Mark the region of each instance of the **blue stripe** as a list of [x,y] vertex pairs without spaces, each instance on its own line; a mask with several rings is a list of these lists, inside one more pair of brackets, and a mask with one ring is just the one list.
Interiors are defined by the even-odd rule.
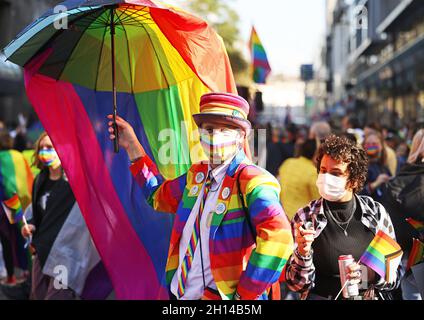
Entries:
[[[141,188],[131,175],[129,168],[129,160],[125,150],[120,150],[119,154],[113,154],[113,146],[109,138],[109,134],[107,130],[107,123],[109,120],[105,117],[111,113],[112,92],[98,92],[75,85],[75,90],[80,97],[92,124],[104,156],[105,162],[108,168],[116,191],[128,217],[137,234],[150,256],[158,274],[158,280],[166,286],[165,271],[166,262],[173,220],[173,215],[160,213],[153,210],[144,199],[143,192]],[[140,141],[145,148],[148,155],[153,158],[142,123],[141,123],[134,97],[130,94],[124,93],[118,93],[117,99],[120,116],[129,121],[133,127]]]

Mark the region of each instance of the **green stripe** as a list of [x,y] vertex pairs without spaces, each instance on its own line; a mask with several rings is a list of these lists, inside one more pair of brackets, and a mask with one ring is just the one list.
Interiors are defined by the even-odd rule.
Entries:
[[264,185],[258,185],[251,193],[247,195],[246,199],[249,206],[253,203],[259,198],[272,201],[273,200],[278,201],[279,197],[278,193],[276,192],[274,188]]
[[189,190],[187,189],[185,189],[185,192],[183,196],[184,208],[186,209],[190,209],[194,207],[195,203],[197,200],[197,196],[188,196]]
[[254,51],[264,53],[265,55],[265,50],[263,46],[260,44],[255,44],[253,45]]
[[173,269],[166,272],[166,280],[167,284],[170,284],[175,273],[177,269]]
[[249,262],[258,267],[262,268],[276,271],[283,267],[287,260],[279,257],[266,255],[261,254],[256,251],[251,255]]
[[223,220],[222,225],[228,225],[237,223],[241,222],[245,220],[245,217],[241,217],[239,218],[226,221],[224,221]]
[[380,252],[374,248],[372,247],[368,247],[367,252],[368,252],[384,263],[385,263],[385,256]]
[[4,190],[6,199],[4,200],[10,199],[17,190],[16,177],[14,165],[12,156],[9,151],[0,151],[0,173],[2,176]]
[[[189,150],[187,132],[182,132],[181,127],[184,116],[177,86],[173,86],[167,89],[135,94],[135,99],[140,117],[142,121],[155,161],[163,175],[167,178],[174,178],[186,173],[190,166]],[[171,162],[164,162],[165,158]]]

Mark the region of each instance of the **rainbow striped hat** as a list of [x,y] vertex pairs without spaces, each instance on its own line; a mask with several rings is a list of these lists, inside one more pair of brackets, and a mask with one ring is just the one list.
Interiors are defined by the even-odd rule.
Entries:
[[232,125],[241,128],[247,132],[251,129],[251,124],[248,119],[249,110],[250,108],[248,102],[243,98],[235,94],[223,93],[209,93],[202,96],[200,102],[200,113],[193,115],[194,120],[199,127],[200,127],[203,122],[209,122]]

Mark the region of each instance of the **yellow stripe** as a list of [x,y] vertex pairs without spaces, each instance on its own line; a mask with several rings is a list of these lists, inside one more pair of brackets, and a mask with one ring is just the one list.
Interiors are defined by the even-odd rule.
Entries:
[[385,240],[381,238],[381,240],[374,243],[373,247],[378,251],[385,255],[387,255],[397,251],[394,247]]
[[239,280],[227,280],[225,281],[217,281],[216,284],[219,289],[222,293],[226,295],[234,293],[234,292],[236,289],[239,282]]
[[166,269],[167,271],[175,269],[177,269],[179,264],[179,258],[178,254],[177,254],[169,257]]
[[274,188],[277,193],[280,194],[281,188],[277,180],[274,178],[269,174],[263,174],[254,177],[249,181],[246,187],[246,194],[248,194],[252,192],[257,186],[261,185],[265,185],[269,187]]
[[22,154],[17,151],[12,150],[11,152],[12,160],[14,164],[17,190],[17,193],[20,199],[23,210],[31,203],[31,195],[29,192],[29,186],[27,186],[27,172],[25,168],[24,158]]
[[187,129],[187,133],[188,137],[191,163],[197,163],[203,160],[208,160],[204,155],[203,150],[199,142],[199,137],[198,128],[192,116],[194,114],[199,113],[199,103],[201,95],[209,92],[210,91],[197,77],[178,83],[178,89],[180,93],[180,99],[185,122],[184,124]]
[[240,108],[230,105],[226,104],[214,103],[209,103],[201,106],[203,107],[201,108],[203,113],[223,113],[227,114],[231,116],[232,115],[234,110],[239,112],[241,116],[245,119],[247,119],[247,114]]
[[276,241],[269,240],[265,241],[259,240],[256,252],[264,255],[273,256],[281,258],[285,257],[291,253],[288,249],[288,244],[292,243],[291,235],[292,234],[285,230],[281,230],[272,235],[272,240],[280,240]]

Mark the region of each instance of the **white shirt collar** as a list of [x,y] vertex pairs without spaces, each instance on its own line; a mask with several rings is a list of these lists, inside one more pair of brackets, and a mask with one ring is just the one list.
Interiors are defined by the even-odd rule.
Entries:
[[208,175],[210,172],[211,178],[213,178],[214,183],[215,182],[221,182],[224,177],[226,173],[228,168],[233,160],[235,156],[231,158],[226,160],[226,161],[217,167],[213,169],[212,169],[210,165],[208,165]]

